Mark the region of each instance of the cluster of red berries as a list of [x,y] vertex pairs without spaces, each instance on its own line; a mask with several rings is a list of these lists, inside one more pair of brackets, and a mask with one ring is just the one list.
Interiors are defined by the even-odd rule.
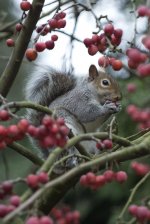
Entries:
[[[29,123],[26,119],[22,119],[15,125],[16,124],[11,124],[11,125],[7,127],[2,125],[0,125],[0,149],[2,149],[6,147],[6,146],[10,144],[14,141],[15,141],[23,139],[26,133]],[[0,120],[6,121],[9,120],[10,116],[7,110],[1,110],[0,113]]]
[[[2,218],[6,216],[6,215],[12,211],[18,206],[19,206],[19,205],[21,201],[19,196],[15,195],[14,195],[10,197],[8,203],[6,204],[0,204],[0,218]],[[14,184],[10,181],[5,181],[0,184],[0,198],[1,200],[8,199],[9,196],[12,195],[13,185]]]
[[42,216],[40,217],[36,216],[32,216],[30,217],[26,220],[25,224],[54,224],[54,223],[51,217],[47,216]]
[[145,109],[140,109],[134,105],[129,105],[127,108],[127,112],[132,119],[134,121],[139,123],[139,128],[140,130],[145,129],[150,127],[150,110],[149,108]]
[[[25,12],[30,10],[31,6],[32,6],[30,2],[26,0],[22,0],[20,4],[20,7],[22,11],[23,9],[25,15]],[[15,46],[15,41],[11,38],[10,38],[6,40],[6,44],[8,47],[12,47]],[[16,32],[20,32],[23,26],[21,23],[17,23],[15,29]]]
[[[44,36],[46,35],[53,30],[58,29],[64,28],[66,25],[66,20],[64,18],[66,17],[66,13],[62,11],[58,13],[52,18],[53,19],[48,20],[48,24],[44,24],[36,28],[36,32],[41,35]],[[52,39],[45,42],[36,42],[34,48],[31,48],[27,49],[25,54],[27,59],[30,61],[32,61],[36,59],[38,55],[37,51],[38,52],[41,52],[45,50],[46,49],[51,50],[55,47],[55,43],[53,42],[57,41],[58,37],[57,35],[52,35],[51,38]]]
[[99,35],[96,34],[91,37],[93,38],[85,38],[83,42],[88,49],[88,53],[93,56],[94,55],[98,52],[98,51],[102,53],[103,52],[107,49],[109,45],[107,37],[110,41],[112,45],[117,46],[120,44],[122,35],[122,30],[120,29],[114,29],[114,26],[111,24],[106,24],[104,28],[104,32]]
[[150,63],[144,63],[147,61],[148,57],[145,53],[143,53],[139,50],[135,48],[129,48],[126,52],[126,53],[128,57],[128,64],[129,68],[133,69],[137,69],[137,71],[140,77],[145,77],[149,76],[150,72]]
[[150,8],[144,5],[142,5],[138,7],[137,12],[138,16],[141,17],[146,17],[144,16],[150,17]]
[[118,59],[111,57],[102,56],[102,58],[101,56],[98,60],[98,63],[100,67],[104,67],[105,68],[110,65],[111,67],[112,65],[113,70],[118,71],[123,67],[123,65],[122,61],[121,61]]
[[126,181],[127,180],[127,176],[126,172],[122,171],[119,171],[115,173],[115,172],[111,170],[108,170],[104,172],[103,175],[97,175],[97,176],[93,173],[92,172],[88,172],[87,174],[81,176],[80,180],[80,184],[85,187],[90,187],[90,188],[95,190],[103,186],[107,183],[109,183],[115,180],[116,181],[120,183],[122,183]]
[[[15,41],[11,38],[10,38],[6,40],[6,45],[9,47],[14,47],[15,45]],[[15,29],[16,32],[20,32],[23,26],[21,23],[17,23]]]
[[[13,142],[14,141],[20,140],[24,138],[25,134],[28,134],[38,140],[41,147],[46,148],[57,146],[62,147],[66,144],[69,131],[68,127],[66,126],[63,118],[59,118],[55,119],[47,115],[42,120],[42,124],[37,127],[33,125],[29,124],[28,120],[24,119],[21,119],[17,124],[13,124],[7,127],[6,126],[0,125],[0,149],[2,149]],[[0,113],[0,120],[5,121],[6,121],[11,118],[10,117],[9,112],[6,110],[1,110]]]
[[15,208],[19,206],[21,202],[21,200],[19,196],[15,195],[14,195],[10,197],[8,204],[0,204],[0,218],[3,218],[4,217],[9,213],[15,210]]
[[61,224],[79,224],[80,222],[80,215],[79,211],[75,210],[73,211],[69,208],[71,207],[65,206],[64,205],[61,209],[55,208],[53,208],[51,212],[51,216],[52,216],[54,221],[56,222],[54,223]]
[[55,47],[55,43],[53,42],[57,41],[58,37],[57,35],[52,35],[51,38],[52,39],[45,42],[36,42],[34,48],[28,48],[25,53],[26,57],[29,61],[32,61],[36,59],[38,55],[37,51],[38,52],[42,52],[46,49],[51,50]]
[[[88,49],[88,51],[89,55],[93,56],[94,55],[98,52],[103,52],[109,47],[109,43],[111,43],[114,47],[114,48],[120,44],[121,43],[122,33],[123,33],[121,29],[114,29],[114,26],[110,23],[108,24],[106,24],[104,28],[104,32],[99,35],[96,34],[91,37],[93,38],[85,38],[83,42]],[[98,62],[99,65],[104,67],[108,66],[108,64],[112,65],[112,68],[115,70],[120,70],[122,67],[122,62],[119,60],[114,59],[114,60],[109,61],[109,59],[105,57],[103,57],[99,59]]]
[[147,223],[147,221],[150,221],[150,209],[148,207],[144,206],[139,206],[132,204],[134,205],[130,205],[128,209],[129,213],[137,219],[139,224]]
[[34,125],[29,125],[27,132],[29,135],[35,138],[39,141],[40,146],[44,148],[50,148],[55,146],[64,147],[67,141],[67,137],[69,133],[69,128],[66,126],[63,118],[59,118],[55,119],[47,115],[42,119],[41,125],[37,126],[39,127],[32,126]]
[[131,168],[134,170],[137,175],[142,176],[146,175],[149,171],[150,173],[150,166],[146,164],[141,163],[134,161],[131,163]]
[[97,141],[96,146],[97,149],[101,150],[108,149],[112,149],[113,145],[113,143],[111,139],[104,139],[106,140],[101,140]]
[[[21,201],[20,197],[17,195],[12,195],[13,185],[14,184],[10,181],[5,181],[1,183],[0,188],[0,198],[1,200],[6,199],[8,199],[9,198],[9,200],[7,204],[5,203],[6,204],[0,204],[0,218],[1,218],[5,217],[8,213],[12,212],[14,209],[20,205]],[[10,199],[9,197],[11,195]],[[6,200],[4,201],[6,202]]]
[[21,4],[20,2],[20,7],[22,11],[29,11],[31,7],[31,3],[30,2],[26,0],[22,0]]
[[33,189],[37,189],[41,184],[46,184],[49,180],[48,174],[44,172],[41,172],[37,174],[29,174],[26,179],[26,183],[29,184],[27,185]]

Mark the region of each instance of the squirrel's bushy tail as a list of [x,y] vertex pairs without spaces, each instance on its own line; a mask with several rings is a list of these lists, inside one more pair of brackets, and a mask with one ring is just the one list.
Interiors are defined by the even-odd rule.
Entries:
[[[44,106],[48,106],[49,108],[50,103],[58,97],[61,96],[70,90],[73,89],[76,83],[76,79],[75,78],[72,74],[59,72],[55,70],[51,69],[50,69],[44,72],[38,73],[39,72],[33,74],[29,79],[26,86],[25,92],[25,96],[28,101],[31,101],[40,104]],[[27,113],[27,116],[30,121],[34,124],[39,124],[40,121],[43,114],[29,109]]]

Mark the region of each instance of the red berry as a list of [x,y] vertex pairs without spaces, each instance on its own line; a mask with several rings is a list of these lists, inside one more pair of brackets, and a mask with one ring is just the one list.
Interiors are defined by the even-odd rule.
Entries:
[[7,130],[7,135],[10,137],[15,137],[19,134],[19,130],[17,126],[18,125],[10,125]]
[[148,12],[149,8],[147,6],[144,5],[140,6],[137,10],[138,16],[143,17],[148,15]]
[[7,206],[2,204],[0,204],[0,218],[2,218],[6,216],[7,212]]
[[123,66],[122,62],[119,60],[114,60],[112,63],[112,67],[115,71],[119,71]]
[[130,205],[128,209],[128,210],[130,214],[135,216],[137,214],[137,210],[138,206],[136,205]]
[[34,216],[31,217],[27,220],[25,224],[40,224],[40,221],[38,217]]
[[131,164],[132,169],[136,172],[137,175],[143,176],[149,172],[150,170],[150,166],[145,164],[140,163],[133,161]]
[[88,51],[89,55],[93,56],[94,55],[98,52],[98,47],[92,44],[92,46],[91,44],[88,48]]
[[33,137],[37,137],[38,135],[38,128],[32,125],[29,125],[27,131],[27,133]]
[[132,105],[128,105],[127,109],[127,113],[130,115],[135,114],[133,113],[137,112],[137,107],[136,106],[131,104]]
[[120,39],[121,38],[123,33],[122,29],[115,29],[114,31],[114,35],[115,37]]
[[93,43],[92,39],[88,38],[85,38],[83,42],[84,43],[86,47],[88,47]]
[[10,204],[16,206],[14,207],[18,207],[20,205],[21,201],[20,197],[16,195],[12,196],[10,198]]
[[127,53],[128,57],[133,61],[138,64],[141,62],[142,62],[141,59],[141,52],[138,50],[133,48],[129,48],[131,49],[128,49],[126,53]]
[[26,57],[29,61],[34,61],[37,57],[38,55],[36,50],[32,48],[28,48],[25,53]]
[[44,117],[42,121],[42,124],[47,127],[51,127],[54,122],[54,119],[51,117],[47,115],[45,116]]
[[99,140],[96,144],[96,148],[100,150],[104,149],[104,146],[102,142],[100,141]]
[[90,172],[89,172],[86,174],[87,184],[91,184],[95,183],[96,177],[94,173]]
[[57,24],[58,26],[57,21],[56,19],[52,19],[48,21],[50,28],[53,29],[57,28]]
[[13,186],[12,182],[10,181],[7,181],[3,182],[1,186],[3,190],[6,194],[10,194],[12,192]]
[[53,224],[54,223],[52,219],[51,218],[47,216],[44,216],[40,218],[40,224]]
[[150,64],[140,64],[137,69],[137,70],[139,74],[139,76],[144,77],[150,76]]
[[111,44],[115,46],[117,46],[121,43],[121,39],[116,37],[113,33],[111,36]]
[[58,119],[57,117],[57,121],[56,119],[58,125],[60,125],[64,126],[65,124],[64,118],[60,117]]
[[32,188],[37,188],[39,184],[38,176],[33,174],[29,174],[31,175],[28,175],[26,181],[28,185]]
[[103,140],[103,144],[106,149],[112,149],[113,145],[113,144],[112,140],[108,139],[104,139],[106,140]]
[[7,134],[7,128],[4,126],[0,125],[0,135],[2,138],[6,136]]
[[66,20],[62,19],[61,19],[57,21],[57,28],[60,28],[58,29],[63,28],[66,26]]
[[63,125],[59,128],[59,132],[64,135],[67,136],[68,135],[70,130],[69,129],[67,126]]
[[51,147],[53,147],[55,144],[55,139],[54,138],[50,136],[46,136],[42,141],[41,143],[42,147],[46,148]]
[[17,208],[15,206],[11,205],[7,205],[6,210],[7,208],[7,214],[15,210]]
[[105,68],[106,67],[109,65],[109,59],[107,57],[103,56],[99,58],[98,61],[99,66],[101,66]]
[[40,35],[45,36],[50,30],[51,29],[47,26],[45,25],[47,24],[44,24],[36,28],[36,32],[42,34]]
[[22,28],[22,24],[18,23],[16,25],[16,31],[19,32],[20,32]]
[[44,172],[40,172],[39,174],[38,172],[38,176],[37,174],[39,182],[43,184],[47,183],[49,180],[48,174]]
[[122,171],[120,171],[116,173],[115,178],[117,182],[122,183],[126,181],[128,177],[127,176],[126,172]]
[[142,42],[146,48],[150,50],[150,36],[147,36],[143,38],[142,41]]
[[15,46],[15,43],[13,39],[8,39],[7,38],[6,43],[8,47],[12,47]]
[[35,44],[35,48],[37,52],[41,52],[45,50],[46,46],[47,45],[43,42],[38,42]]
[[58,40],[58,36],[56,35],[52,35],[51,38],[52,41],[57,41]]
[[109,170],[105,171],[103,175],[104,175],[106,182],[110,182],[114,180],[115,176],[115,174],[112,170]]
[[112,24],[108,24],[106,25],[105,25],[104,29],[104,33],[109,36],[111,36],[112,33],[113,35],[114,30],[114,26]]
[[55,45],[53,40],[50,40],[45,42],[46,48],[50,50],[54,48]]
[[5,121],[7,121],[10,117],[9,112],[6,110],[2,110],[4,109],[0,110],[0,120]]
[[127,86],[127,91],[130,93],[132,93],[136,91],[136,85],[133,83],[129,83]]
[[83,186],[87,186],[87,179],[86,175],[82,175],[80,178],[80,184]]
[[136,69],[138,66],[139,65],[132,60],[130,59],[129,58],[128,63],[129,68],[134,69]]
[[142,222],[148,219],[149,215],[149,211],[147,207],[145,206],[139,206],[138,208],[137,206],[136,216],[138,220]]
[[98,175],[97,177],[96,175],[95,185],[98,187],[100,187],[104,185],[106,181],[106,179],[104,175]]
[[29,124],[28,120],[26,119],[21,119],[18,123],[17,125],[18,129],[22,132],[26,132],[28,130]]
[[30,10],[31,6],[31,3],[27,1],[24,1],[24,0],[20,3],[20,7],[23,11],[27,11]]
[[80,212],[78,211],[74,211],[73,213],[72,211],[73,220],[79,220],[80,218]]
[[59,13],[59,17],[62,19],[66,17],[66,13],[63,11]]

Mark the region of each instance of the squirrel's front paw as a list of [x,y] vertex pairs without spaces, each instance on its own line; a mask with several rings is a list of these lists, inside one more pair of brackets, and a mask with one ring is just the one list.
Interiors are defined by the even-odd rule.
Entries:
[[111,114],[119,112],[121,110],[121,106],[120,102],[118,102],[106,101],[104,105],[105,109],[106,112]]

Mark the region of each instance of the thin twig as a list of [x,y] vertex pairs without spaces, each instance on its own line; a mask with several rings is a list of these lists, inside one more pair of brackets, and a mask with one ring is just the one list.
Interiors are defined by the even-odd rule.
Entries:
[[148,172],[136,185],[132,190],[129,198],[128,199],[128,200],[123,209],[118,218],[118,222],[123,219],[123,217],[127,209],[132,201],[134,196],[136,193],[138,189],[147,179],[148,178],[150,177],[150,172]]

